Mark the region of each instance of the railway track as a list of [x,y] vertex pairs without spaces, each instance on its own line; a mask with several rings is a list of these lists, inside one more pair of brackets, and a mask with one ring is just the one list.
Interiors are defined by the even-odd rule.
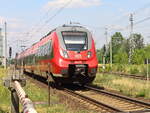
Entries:
[[148,77],[148,78],[142,75],[130,74],[123,73],[115,72],[100,72],[98,73],[105,74],[111,74],[119,76],[131,78],[136,79],[145,80],[149,79],[150,81],[150,77]]
[[[106,90],[100,90],[91,86],[84,86],[84,88],[80,86],[80,90],[76,90],[64,87],[60,88],[61,90],[61,92],[66,93],[77,99],[80,99],[80,102],[84,103],[90,107],[91,106],[97,110],[103,113],[114,113],[118,112],[125,113],[140,113],[144,112],[145,113],[149,113],[150,111],[150,103],[148,103],[129,98],[130,97],[120,96],[120,95],[105,91]],[[43,79],[39,76],[35,76],[31,75],[31,76],[38,80],[39,80],[43,83],[46,84],[45,79]]]
[[121,110],[116,107],[114,107],[110,105],[108,105],[99,101],[96,100],[82,94],[66,88],[64,88],[64,91],[67,92],[67,93],[79,98],[83,100],[84,102],[85,100],[87,105],[87,103],[93,105],[91,106],[97,107],[94,109],[99,109],[102,111],[100,112],[109,113],[123,112],[125,112]]
[[140,112],[149,113],[150,111],[150,103],[142,101],[135,99],[125,96],[110,92],[109,92],[105,90],[101,90],[97,88],[87,85],[85,86],[83,86],[91,91],[96,92],[91,94],[93,94],[93,96],[99,94],[98,96],[101,97],[96,99],[100,99],[101,102],[106,103],[109,105],[114,106],[112,107],[116,107],[121,110],[125,112],[130,113],[130,112],[133,113],[139,112],[140,113]]
[[[91,98],[80,94],[75,92],[75,91],[69,89],[64,87],[58,87],[60,88],[56,87],[58,88],[55,87],[55,88],[60,91],[57,91],[61,93],[61,94],[65,93],[71,95],[69,96],[74,98],[75,96],[75,99],[84,104],[82,105],[85,106],[89,108],[90,109],[92,109],[99,112],[104,113],[111,113],[122,112],[122,111],[116,108],[109,106],[108,105],[97,101]],[[40,86],[42,82],[43,85],[45,85],[44,87],[47,85],[46,79],[40,76],[34,75],[29,73],[25,73],[26,75],[35,80],[37,80],[37,84],[38,83],[40,82]],[[54,86],[52,87],[54,88]]]

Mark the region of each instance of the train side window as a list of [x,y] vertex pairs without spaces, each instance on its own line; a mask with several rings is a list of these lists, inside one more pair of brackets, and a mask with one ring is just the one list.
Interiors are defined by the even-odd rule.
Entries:
[[48,51],[49,49],[48,54],[51,55],[52,49],[52,40],[49,41],[49,46]]
[[47,43],[39,47],[36,54],[37,59],[47,59],[51,56],[52,48],[52,42],[51,44],[52,40],[49,40]]

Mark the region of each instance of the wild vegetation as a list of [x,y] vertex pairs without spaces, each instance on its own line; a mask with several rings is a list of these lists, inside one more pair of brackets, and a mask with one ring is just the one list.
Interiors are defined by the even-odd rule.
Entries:
[[[102,68],[103,65],[101,64],[98,69],[98,72],[111,72],[109,71],[114,72],[118,72],[130,74],[134,74],[142,76],[145,76],[146,78],[147,74],[147,65],[145,64],[138,65],[134,65],[124,64],[125,65],[121,64],[113,64],[112,66],[108,65],[105,65],[105,68]],[[150,78],[150,65],[148,65],[148,70],[149,76]]]
[[[132,42],[131,39],[131,35],[127,40],[125,37],[124,38],[120,32],[116,32],[113,36],[112,34],[111,40],[108,45],[104,45],[101,49],[97,49],[98,62],[102,64],[105,58],[106,65],[110,63],[110,52],[112,46],[112,49],[112,60],[113,64],[128,64],[129,62],[129,60],[130,48],[134,48],[132,50],[132,54],[130,64],[138,65],[143,64],[144,64],[146,59],[149,58],[150,60],[150,45],[145,45],[144,43],[144,39],[141,34],[132,34]],[[113,45],[111,46],[109,45]]]
[[2,68],[0,68],[0,113],[5,113],[9,111],[10,107],[9,108],[10,104],[10,97],[9,90],[3,86],[3,82],[2,78],[6,76],[6,70],[5,70]]
[[[89,113],[91,113],[91,111],[87,111],[86,109],[81,110],[81,109],[76,108],[76,110],[71,110],[73,109],[69,106],[69,102],[68,104],[66,99],[64,99],[62,104],[60,101],[60,99],[57,94],[51,94],[50,99],[50,106],[49,108],[48,104],[39,104],[35,105],[36,109],[38,113],[86,113],[84,112]],[[30,96],[29,97],[33,102],[38,103],[47,103],[48,101],[48,93],[47,89],[39,87],[38,85],[37,87],[37,84],[29,82],[28,80],[27,83],[27,84],[25,88],[26,93]]]
[[94,84],[101,86],[105,86],[103,87],[111,89],[116,90],[128,96],[137,97],[143,97],[147,99],[150,99],[150,82],[143,81],[141,80],[137,80],[129,78],[120,77],[118,76],[114,76],[110,74],[97,74],[96,81],[95,79]]
[[[48,95],[47,89],[43,88],[40,87],[35,84],[28,81],[27,82],[27,83],[25,87],[24,88],[25,91],[27,95],[28,93],[29,98],[35,103],[39,103],[40,104],[36,104],[35,107],[38,113],[86,113],[84,112],[89,113],[89,112],[89,111],[82,109],[84,110],[79,109],[81,110],[72,110],[72,108],[68,106],[70,105],[66,103],[65,105],[59,101],[59,97],[56,95],[51,95],[50,98],[51,104],[49,108],[47,103]],[[2,68],[0,68],[0,113],[9,113],[10,111],[10,105],[11,107],[10,100],[10,93],[8,89],[3,86],[3,83],[2,78],[6,76],[6,70],[5,70]],[[90,113],[92,112],[90,110],[90,112]]]
[[69,113],[69,112],[65,106],[60,103],[59,104],[59,99],[58,97],[54,95],[50,97],[51,101],[51,103],[52,103],[50,107],[49,108],[47,103],[48,99],[48,91],[46,89],[38,87],[37,85],[28,81],[27,80],[27,84],[25,88],[26,93],[30,96],[29,97],[33,102],[38,103],[43,103],[45,104],[40,104],[35,106],[37,111],[37,112],[42,113],[59,113],[61,111],[63,113]]

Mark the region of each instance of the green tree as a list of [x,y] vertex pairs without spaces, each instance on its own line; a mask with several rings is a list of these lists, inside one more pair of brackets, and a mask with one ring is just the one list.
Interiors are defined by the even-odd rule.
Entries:
[[125,53],[125,42],[124,44],[125,40],[120,32],[117,32],[111,37],[112,49],[113,63],[117,63],[121,62],[117,59],[121,56],[119,56],[121,51],[122,54],[122,52]]
[[[125,39],[121,33],[120,32],[116,32],[111,38],[112,50],[113,63],[127,64],[128,63],[129,53],[131,45],[130,40],[131,36],[129,39]],[[134,50],[131,61],[134,64],[140,64],[144,62],[145,58],[150,58],[150,45],[145,47],[144,46],[144,39],[141,34],[138,34],[136,33],[132,35],[132,42],[134,49]],[[97,53],[99,61],[101,64],[103,61],[104,56],[106,60],[106,63],[109,63],[110,61],[110,42],[109,45],[106,46],[108,47],[107,49],[105,44],[99,51],[96,51],[99,53]]]
[[148,45],[140,49],[135,49],[133,54],[132,57],[132,61],[131,59],[132,64],[143,64],[145,60],[145,59],[149,58],[150,60],[150,45]]
[[140,49],[144,47],[144,39],[141,34],[139,34],[135,33],[134,35],[133,33],[133,39],[134,49]]
[[114,55],[114,62],[120,64],[127,64],[128,62],[128,56],[126,52],[124,51],[119,51],[118,53]]
[[150,59],[150,45],[147,45],[144,49],[145,53],[145,57]]
[[98,49],[96,50],[98,62],[101,63],[102,63],[103,54],[102,49]]
[[124,39],[121,33],[120,32],[116,32],[111,38],[112,42],[112,47],[118,48],[117,47],[119,46],[119,48],[122,43],[123,43]]
[[146,56],[146,51],[143,50],[145,49],[136,49],[133,54],[132,57],[132,61],[131,59],[132,64],[143,64],[144,62],[145,57],[146,58],[145,54]]

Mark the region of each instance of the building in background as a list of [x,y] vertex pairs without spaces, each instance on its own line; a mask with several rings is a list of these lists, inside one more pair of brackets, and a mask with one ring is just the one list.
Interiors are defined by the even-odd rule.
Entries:
[[0,65],[3,65],[4,63],[4,37],[2,35],[2,29],[0,27]]

